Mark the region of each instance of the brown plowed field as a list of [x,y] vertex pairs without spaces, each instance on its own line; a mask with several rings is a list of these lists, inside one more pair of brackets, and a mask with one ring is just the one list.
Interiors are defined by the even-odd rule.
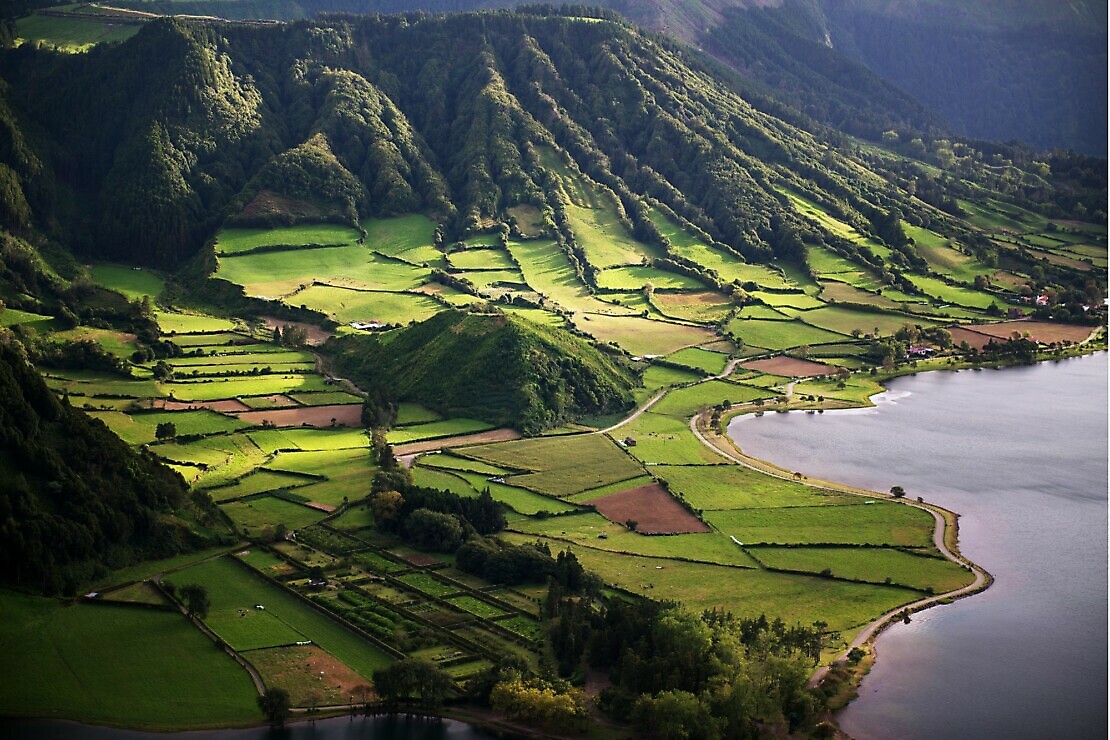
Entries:
[[977,350],[981,350],[990,341],[996,338],[976,331],[962,327],[950,327],[948,330],[952,336],[953,342],[956,347],[960,347],[965,340],[968,344],[968,346]]
[[609,520],[622,525],[629,520],[635,520],[637,524],[636,531],[648,534],[669,534],[707,532],[711,529],[687,510],[658,484],[647,485],[619,492],[585,502],[596,507],[597,511]]
[[775,357],[742,363],[740,367],[769,374],[787,377],[813,377],[834,374],[835,368],[815,362],[788,357]]
[[1087,339],[1094,327],[1077,325],[1038,321],[1011,321],[999,323],[975,326],[972,330],[979,333],[1004,340],[1009,338],[1016,332],[1023,336],[1027,334],[1035,341],[1046,344],[1063,341],[1081,342]]
[[362,404],[344,404],[326,406],[304,407],[250,411],[237,414],[239,419],[251,424],[262,424],[265,420],[279,427],[301,426],[326,427],[331,426],[333,418],[336,425],[356,427],[361,425]]
[[393,452],[396,457],[406,456],[415,454],[456,447],[469,446],[515,440],[521,437],[520,433],[512,429],[503,428],[474,434],[411,443],[393,446]]
[[263,316],[262,318],[267,328],[272,329],[289,325],[304,327],[307,332],[308,345],[315,346],[322,344],[333,335],[333,333],[312,324],[275,318],[270,316]]
[[198,401],[188,402],[157,399],[152,404],[152,408],[170,411],[205,409],[226,413],[231,413],[251,410],[248,406],[235,399],[228,399],[212,401]]

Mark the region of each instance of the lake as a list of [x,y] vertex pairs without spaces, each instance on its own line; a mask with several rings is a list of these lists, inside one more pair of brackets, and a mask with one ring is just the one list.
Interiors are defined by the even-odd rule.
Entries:
[[999,370],[934,372],[892,380],[873,408],[809,415],[798,412],[736,418],[727,431],[746,453],[808,475],[881,491],[901,484],[910,498],[919,496],[959,513],[961,551],[993,574],[996,582],[984,593],[914,615],[912,624],[891,626],[877,641],[877,663],[861,686],[859,698],[837,715],[842,729],[855,738],[1106,738],[1107,716],[1107,352],[1090,356]]

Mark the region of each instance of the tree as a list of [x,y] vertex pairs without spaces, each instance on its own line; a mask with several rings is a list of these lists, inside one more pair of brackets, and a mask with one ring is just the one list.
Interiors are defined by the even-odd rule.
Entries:
[[646,736],[668,740],[685,740],[689,738],[715,738],[721,736],[707,707],[699,701],[695,695],[685,691],[664,691],[653,697],[645,694],[638,699],[633,707],[631,717],[633,724]]
[[415,701],[422,709],[433,709],[439,706],[454,688],[454,683],[447,673],[430,661],[415,659],[403,659],[386,668],[373,671],[373,682],[383,700],[395,706],[399,701]]
[[156,427],[155,434],[156,439],[160,440],[165,439],[173,439],[177,434],[175,422],[159,422]]
[[384,491],[374,495],[370,500],[370,506],[376,523],[381,527],[388,527],[396,520],[404,504],[404,500],[401,494],[395,491]]
[[463,528],[457,516],[421,508],[412,512],[405,521],[404,530],[410,541],[417,548],[441,552],[454,552],[463,541]]
[[185,603],[189,616],[194,616],[200,619],[204,619],[208,614],[210,606],[210,601],[206,587],[198,584],[190,584],[180,588],[180,598]]
[[891,495],[895,498],[902,499],[906,494],[906,493],[903,487],[899,485],[894,485],[890,490]]
[[257,698],[257,704],[272,726],[283,726],[290,713],[291,707],[291,701],[288,693],[285,689],[278,687],[268,688],[265,693]]

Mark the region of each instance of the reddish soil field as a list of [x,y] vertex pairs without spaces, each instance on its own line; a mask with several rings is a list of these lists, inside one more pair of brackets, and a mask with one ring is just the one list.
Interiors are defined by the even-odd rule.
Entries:
[[307,706],[314,695],[320,706],[349,703],[354,695],[359,702],[358,687],[369,685],[368,681],[331,655],[315,645],[256,650],[251,653],[251,660],[267,684],[287,687],[293,706]]
[[835,368],[811,361],[787,357],[775,357],[742,363],[740,367],[765,373],[787,377],[811,377],[835,374]]
[[956,347],[960,347],[965,340],[970,347],[980,351],[990,341],[995,338],[988,335],[962,327],[949,327],[948,331],[951,333],[953,342]]
[[654,483],[601,497],[585,502],[592,505],[609,520],[622,525],[629,520],[635,520],[637,525],[636,531],[648,534],[669,534],[707,532],[711,529],[687,510],[658,484]]
[[332,425],[332,418],[338,426],[361,426],[362,404],[344,404],[336,405],[250,411],[237,414],[238,418],[248,423],[259,424],[268,421],[280,427],[300,426],[305,425],[316,427],[328,427]]
[[251,410],[248,406],[235,399],[228,399],[212,401],[196,401],[192,402],[172,401],[161,399],[155,399],[152,404],[153,408],[169,411],[180,411],[185,410],[208,409],[219,412],[232,413]]
[[309,501],[304,503],[304,506],[328,513],[333,513],[337,507],[318,502]]
[[433,555],[410,551],[399,551],[393,550],[393,554],[414,565],[421,566],[427,566],[439,564],[443,562],[441,559]]
[[333,335],[332,332],[322,329],[316,325],[300,322],[285,320],[269,316],[263,316],[262,319],[267,327],[271,330],[280,326],[291,325],[303,327],[307,330],[308,344],[313,346],[321,344]]
[[1004,339],[1008,339],[1016,332],[1023,336],[1027,334],[1035,341],[1047,344],[1067,340],[1078,342],[1086,340],[1093,330],[1093,327],[1040,321],[1013,321],[994,324],[982,325],[974,327],[973,331],[993,337]]

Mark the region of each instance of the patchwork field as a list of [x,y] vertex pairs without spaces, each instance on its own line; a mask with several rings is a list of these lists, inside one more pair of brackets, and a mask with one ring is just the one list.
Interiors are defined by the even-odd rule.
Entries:
[[658,484],[651,484],[607,495],[583,502],[595,507],[600,513],[612,522],[628,525],[630,529],[647,534],[670,534],[708,532],[710,528],[688,511]]

